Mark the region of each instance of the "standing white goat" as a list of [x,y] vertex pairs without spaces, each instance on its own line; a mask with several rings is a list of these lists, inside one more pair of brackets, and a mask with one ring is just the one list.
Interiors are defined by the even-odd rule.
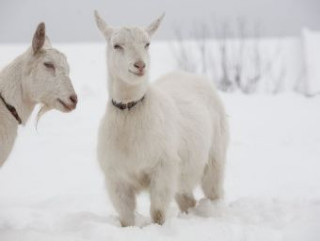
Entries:
[[186,73],[172,73],[165,76],[152,85],[148,85],[149,58],[148,49],[151,37],[159,26],[163,16],[158,19],[146,28],[134,27],[127,27],[113,28],[107,25],[97,12],[95,12],[96,22],[108,43],[107,55],[109,79],[109,98],[105,115],[102,120],[99,131],[98,150],[98,156],[101,167],[105,175],[109,194],[115,208],[119,214],[122,226],[134,225],[134,211],[136,204],[135,196],[141,189],[148,188],[150,193],[151,205],[150,211],[153,221],[159,224],[164,223],[167,209],[174,196],[182,212],[186,212],[196,204],[193,194],[193,190],[200,182],[206,197],[212,200],[220,199],[223,195],[223,178],[228,140],[228,128],[225,111],[216,91],[206,78]]
[[77,95],[76,95],[69,77],[69,67],[65,56],[60,52],[52,47],[49,40],[45,34],[45,23],[40,23],[37,28],[32,41],[32,47],[25,52],[4,68],[0,73],[0,168],[11,152],[15,140],[17,135],[18,124],[24,125],[27,121],[37,103],[41,103],[43,106],[39,113],[40,115],[46,111],[54,108],[64,112],[68,112],[76,108],[77,100]]

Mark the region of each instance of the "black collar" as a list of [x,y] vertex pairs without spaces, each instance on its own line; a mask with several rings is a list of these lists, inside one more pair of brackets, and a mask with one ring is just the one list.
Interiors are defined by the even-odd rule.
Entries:
[[1,93],[0,94],[0,98],[10,113],[12,114],[19,124],[22,124],[22,121],[15,108],[15,107],[7,103],[3,97]]
[[145,96],[142,97],[142,98],[137,101],[133,101],[128,103],[118,103],[112,99],[112,104],[117,108],[121,110],[125,110],[126,109],[130,110],[132,108],[137,104],[140,102],[142,102],[144,100]]

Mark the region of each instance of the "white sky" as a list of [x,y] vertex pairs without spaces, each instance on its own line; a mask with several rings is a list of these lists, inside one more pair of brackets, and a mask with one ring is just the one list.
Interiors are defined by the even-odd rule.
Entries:
[[41,21],[45,21],[49,35],[53,41],[66,42],[103,41],[93,21],[93,10],[97,8],[110,25],[146,25],[163,12],[166,12],[166,17],[156,37],[160,39],[174,38],[174,30],[178,27],[182,28],[184,33],[189,33],[195,30],[195,25],[205,23],[210,27],[214,24],[218,27],[222,22],[235,23],[238,18],[246,19],[248,29],[253,29],[254,24],[259,24],[262,35],[271,36],[283,36],[298,35],[303,27],[320,30],[320,0],[86,0],[0,0],[0,42],[24,42],[29,41],[37,24]]

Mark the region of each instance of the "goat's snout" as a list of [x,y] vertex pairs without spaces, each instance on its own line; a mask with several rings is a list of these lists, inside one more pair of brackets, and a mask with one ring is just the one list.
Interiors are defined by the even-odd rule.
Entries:
[[77,95],[75,94],[74,94],[69,97],[69,98],[74,105],[75,107],[77,105],[78,101]]
[[140,71],[138,72],[143,72],[146,66],[144,62],[141,60],[138,61],[134,63],[134,67]]

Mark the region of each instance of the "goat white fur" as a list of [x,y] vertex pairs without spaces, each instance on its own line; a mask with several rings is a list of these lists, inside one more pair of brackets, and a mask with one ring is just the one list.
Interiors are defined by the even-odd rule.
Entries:
[[[149,56],[148,49],[150,38],[157,29],[163,17],[163,15],[146,28],[134,27],[126,27],[114,28],[107,25],[97,12],[95,12],[96,24],[106,38],[108,47],[107,51],[109,96],[106,112],[101,122],[98,140],[98,159],[106,178],[106,183],[110,198],[119,215],[122,226],[129,226],[134,225],[134,212],[136,204],[135,196],[141,190],[147,188],[150,193],[151,204],[150,211],[153,221],[159,224],[164,223],[167,209],[171,200],[175,197],[181,211],[186,212],[197,203],[193,195],[193,190],[200,182],[206,197],[212,200],[220,199],[223,195],[223,188],[224,170],[228,140],[228,128],[225,111],[215,89],[207,79],[196,75],[179,72],[170,73],[157,80],[154,84],[148,85]],[[121,110],[112,104],[112,100],[116,103],[129,103],[136,100],[137,104],[130,109]]]
[[40,103],[43,105],[41,113],[54,108],[64,112],[68,112],[76,108],[77,101],[77,97],[73,88],[69,75],[69,67],[65,56],[57,50],[51,47],[50,41],[45,34],[45,27],[44,23],[40,23],[37,28],[32,41],[32,46],[26,52],[19,56],[0,72],[0,93],[4,100],[0,100],[0,168],[9,155],[16,139],[18,126],[19,123],[5,105],[8,104],[14,107],[21,120],[21,124],[25,125],[33,110],[36,104]]

